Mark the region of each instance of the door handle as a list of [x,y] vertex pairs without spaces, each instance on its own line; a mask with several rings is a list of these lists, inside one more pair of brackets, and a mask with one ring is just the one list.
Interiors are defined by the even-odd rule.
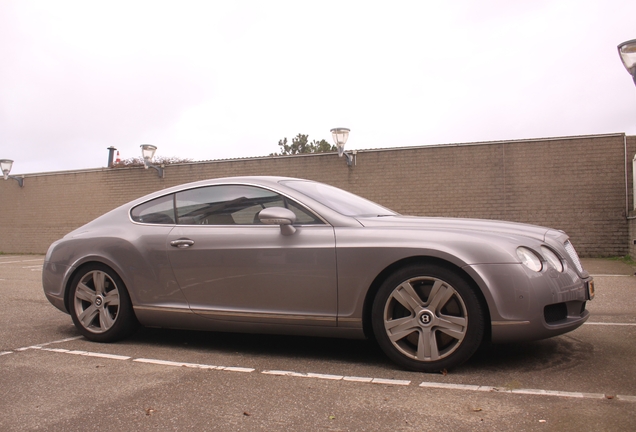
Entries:
[[174,240],[170,242],[171,246],[183,249],[191,246],[195,243],[194,241],[189,239],[182,238],[180,239]]

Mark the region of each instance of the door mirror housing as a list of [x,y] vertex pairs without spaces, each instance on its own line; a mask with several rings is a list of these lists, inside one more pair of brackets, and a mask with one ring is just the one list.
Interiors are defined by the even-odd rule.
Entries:
[[266,225],[279,225],[283,235],[290,235],[295,233],[296,229],[293,225],[296,220],[296,215],[291,210],[280,207],[270,207],[259,212],[258,217],[261,222]]

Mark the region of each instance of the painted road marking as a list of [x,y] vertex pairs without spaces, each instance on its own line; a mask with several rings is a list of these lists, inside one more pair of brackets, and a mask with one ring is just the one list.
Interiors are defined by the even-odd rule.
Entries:
[[168,361],[164,360],[139,358],[141,359],[133,359],[134,362],[138,362],[145,363],[161,365],[193,368],[215,370],[219,370],[237,372],[241,372],[250,373],[256,370],[252,368],[234,367],[219,366],[200,364],[189,363]]
[[590,325],[596,325],[615,326],[636,326],[636,323],[613,323],[595,322],[586,322],[583,324]]
[[23,260],[19,261],[10,261],[0,262],[0,264],[20,263],[24,262],[41,261],[42,261],[42,258],[38,259]]
[[83,338],[83,336],[75,336],[77,337],[72,337],[54,341],[29,346],[16,349],[15,351],[24,351],[30,349],[38,349],[42,347],[54,344],[62,343],[79,339]]
[[[153,364],[162,366],[181,367],[200,369],[249,373],[257,371],[253,368],[239,367],[229,367],[155,359],[139,358],[134,358],[127,356],[103,353],[98,353],[80,350],[69,350],[61,348],[45,348],[50,345],[79,339],[83,336],[79,336],[20,348],[13,351],[0,352],[0,356],[28,350],[75,355],[125,361],[131,360],[137,363]],[[434,382],[421,382],[418,387],[425,388],[480,392],[572,398],[587,399],[614,399],[622,401],[636,403],[636,396],[626,395],[613,395],[598,393],[572,392],[538,389],[512,389],[489,386],[454,384]],[[273,370],[264,370],[259,373],[266,375],[321,379],[333,381],[344,381],[387,385],[410,386],[411,380],[403,380],[379,378],[347,376],[315,373],[302,373],[293,371]]]
[[621,400],[632,402],[636,402],[636,396],[612,395],[597,393],[573,392],[555,391],[551,390],[533,389],[511,389],[488,386],[466,385],[450,384],[431,382],[423,382],[418,386],[426,388],[431,388],[453,390],[458,390],[484,392],[493,392],[530,395],[545,396],[550,396],[587,399],[611,399],[615,398]]

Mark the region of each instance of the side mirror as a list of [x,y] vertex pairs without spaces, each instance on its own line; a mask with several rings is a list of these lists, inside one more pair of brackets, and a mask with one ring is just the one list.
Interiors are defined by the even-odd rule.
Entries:
[[290,235],[295,233],[296,229],[293,224],[296,220],[296,215],[291,210],[280,207],[271,207],[262,210],[258,214],[258,218],[263,224],[270,225],[279,225],[283,235]]

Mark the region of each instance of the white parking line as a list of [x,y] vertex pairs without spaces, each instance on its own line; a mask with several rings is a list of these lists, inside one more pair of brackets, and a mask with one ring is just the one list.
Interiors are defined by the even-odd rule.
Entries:
[[80,355],[92,357],[104,358],[116,360],[128,360],[132,357],[128,356],[124,356],[111,354],[88,352],[86,351],[72,350],[74,351],[57,348],[49,348],[33,347],[33,349],[39,349],[45,351],[60,353],[64,353],[76,355]]
[[185,367],[202,369],[221,370],[225,367],[218,366],[198,364],[180,362],[176,362],[163,360],[151,359],[140,358],[138,359],[133,359],[134,362],[146,363],[151,364],[167,366]]
[[401,385],[406,386],[410,385],[411,381],[375,378],[355,377],[349,377],[337,375],[310,373],[302,373],[290,371],[272,370],[267,370],[262,372],[262,374],[281,376],[312,378],[331,380],[339,380],[359,382],[364,382],[380,384],[397,385]]
[[[239,367],[230,367],[171,361],[167,360],[140,358],[133,358],[129,356],[91,352],[80,350],[69,350],[61,348],[44,348],[49,345],[80,339],[83,336],[79,336],[21,348],[11,351],[0,352],[0,356],[17,352],[29,350],[85,356],[125,361],[132,360],[133,362],[166,366],[249,373],[257,371],[253,368]],[[599,393],[571,392],[537,389],[512,389],[489,386],[456,384],[433,382],[421,382],[418,387],[437,389],[482,392],[558,397],[588,399],[614,399],[627,402],[636,403],[636,396],[626,395],[611,395]],[[315,373],[303,373],[291,371],[275,370],[263,370],[260,374],[268,375],[318,379],[334,381],[343,381],[389,385],[410,386],[411,380],[404,380],[336,375]]]
[[54,341],[38,344],[30,346],[22,347],[15,350],[16,351],[24,351],[30,349],[39,349],[39,348],[53,344],[56,344],[75,340],[83,338],[83,336],[75,336],[77,337],[72,337]]
[[595,322],[586,322],[583,324],[588,325],[595,325],[614,326],[636,326],[636,323],[613,323]]
[[609,395],[598,393],[570,392],[548,390],[536,389],[511,389],[488,386],[467,385],[449,384],[430,382],[423,382],[418,386],[428,388],[433,388],[451,390],[458,390],[484,392],[493,392],[530,395],[545,396],[550,396],[587,399],[614,399],[632,402],[636,402],[636,396],[613,395]]
[[42,258],[39,259],[22,260],[18,261],[10,261],[0,262],[0,264],[20,263],[23,262],[41,261],[42,261]]

